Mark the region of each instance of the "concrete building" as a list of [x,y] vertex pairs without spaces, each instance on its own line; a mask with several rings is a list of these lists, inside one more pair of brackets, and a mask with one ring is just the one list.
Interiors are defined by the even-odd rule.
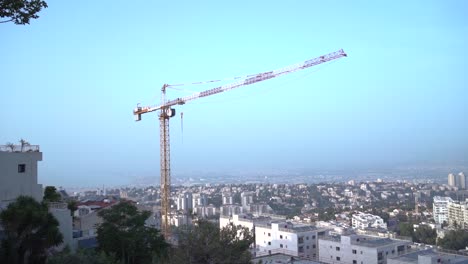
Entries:
[[[17,197],[21,195],[33,197],[36,201],[41,202],[43,197],[43,189],[41,184],[38,184],[38,161],[42,161],[42,154],[38,145],[13,145],[11,146],[0,146],[0,208],[6,208],[8,204],[14,201]],[[59,229],[63,236],[63,244],[56,248],[60,249],[68,245],[73,250],[75,247],[73,241],[73,228],[71,213],[66,203],[48,203],[49,210],[59,222]]]
[[363,264],[367,264],[371,263],[382,264],[386,264],[388,258],[395,257],[407,252],[408,252],[411,242],[409,241],[361,235],[352,234],[354,235],[340,235],[323,237],[319,239],[319,261],[324,263]]
[[458,184],[457,186],[461,189],[465,190],[466,189],[467,181],[464,173],[462,172],[460,172],[457,176],[457,180]]
[[6,205],[15,200],[18,196],[23,195],[31,196],[40,203],[42,201],[43,193],[43,189],[41,184],[38,184],[38,161],[42,161],[42,154],[37,145],[31,145],[29,146],[23,146],[22,150],[20,146],[12,146],[11,148],[6,146],[0,146],[0,201],[1,207],[6,207]]
[[231,204],[225,204],[220,207],[220,214],[224,216],[231,216],[237,214],[245,213],[246,212],[245,208],[239,205]]
[[226,192],[222,194],[222,204],[224,205],[231,204],[235,203],[233,201],[233,197],[232,193],[228,192]]
[[456,187],[457,185],[457,183],[455,175],[453,173],[449,173],[451,174],[448,174],[448,185],[452,187]]
[[272,221],[271,223],[265,224],[257,224],[255,227],[255,232],[256,254],[258,256],[280,253],[296,257],[300,257],[314,260],[318,259],[318,243],[319,236],[327,235],[328,229],[318,228],[316,226],[293,222],[285,221]]
[[249,205],[253,203],[253,199],[255,194],[254,192],[242,192],[241,195],[241,203],[242,207],[247,208],[249,208]]
[[466,256],[441,252],[434,249],[428,249],[408,253],[397,257],[388,259],[387,263],[390,264],[439,264],[437,263],[444,264],[468,264],[468,256]]
[[449,202],[453,202],[453,201],[450,197],[446,197],[436,196],[433,199],[433,216],[436,224],[441,224],[445,222],[448,222],[448,206]]
[[217,212],[216,207],[212,206],[214,205],[209,205],[207,206],[198,206],[194,207],[193,212],[200,218],[207,218],[215,216]]
[[188,192],[186,192],[184,193],[179,195],[179,196],[177,199],[177,210],[183,211],[184,212],[188,212],[189,210],[193,210],[193,200],[192,193]]
[[449,226],[454,227],[458,226],[457,227],[468,230],[468,198],[467,200],[459,202],[460,201],[452,201],[448,203],[448,222]]
[[369,228],[376,228],[387,229],[387,225],[381,217],[375,215],[359,212],[358,213],[353,215],[352,218],[352,227],[356,229],[361,229],[363,230]]

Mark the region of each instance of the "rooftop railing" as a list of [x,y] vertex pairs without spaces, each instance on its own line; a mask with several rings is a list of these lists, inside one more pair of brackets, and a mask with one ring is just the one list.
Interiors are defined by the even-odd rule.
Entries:
[[0,152],[39,152],[40,150],[40,149],[39,145],[0,145]]

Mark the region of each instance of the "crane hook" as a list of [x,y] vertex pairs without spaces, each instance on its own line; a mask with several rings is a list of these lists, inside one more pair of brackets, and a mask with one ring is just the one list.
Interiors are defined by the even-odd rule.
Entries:
[[183,142],[183,113],[182,111],[180,115],[181,119],[181,125],[182,139],[182,144]]

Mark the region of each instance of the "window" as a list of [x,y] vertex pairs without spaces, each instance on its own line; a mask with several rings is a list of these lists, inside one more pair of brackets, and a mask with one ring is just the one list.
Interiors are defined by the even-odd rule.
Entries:
[[304,238],[302,237],[298,237],[298,243],[303,243],[304,242]]
[[357,250],[353,249],[352,252],[353,254],[357,254]]
[[307,244],[306,249],[309,249],[309,246]]
[[312,248],[316,248],[316,245],[314,244],[313,243]]
[[268,236],[271,236],[271,233],[268,233]]
[[302,246],[298,247],[298,251],[299,253],[303,253],[304,252],[304,248],[305,247]]
[[353,260],[353,264],[357,264],[357,260]]
[[283,244],[280,244],[280,248],[283,248]]
[[26,168],[26,164],[19,164],[18,167],[18,173],[25,173]]
[[313,234],[312,239],[315,239],[317,237],[314,235]]
[[340,257],[337,256],[336,259],[338,261],[340,261]]
[[270,242],[269,240],[268,245],[271,245],[271,241]]
[[280,235],[280,239],[284,238],[282,237],[284,236]]
[[383,260],[383,252],[378,252],[378,260]]
[[306,236],[306,240],[309,240],[309,238],[310,237]]
[[396,253],[395,252],[395,250],[392,250],[392,254]]
[[361,256],[363,253],[363,251],[360,251]]
[[331,244],[330,246],[330,250],[332,248]]
[[336,251],[340,251],[340,247],[336,247]]

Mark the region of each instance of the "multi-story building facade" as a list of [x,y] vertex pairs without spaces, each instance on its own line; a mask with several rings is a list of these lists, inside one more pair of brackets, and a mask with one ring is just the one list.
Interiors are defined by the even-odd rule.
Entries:
[[461,172],[457,175],[458,187],[461,189],[465,190],[466,188],[467,182],[465,174],[462,172]]
[[436,196],[433,199],[433,214],[434,220],[436,224],[443,224],[444,222],[448,222],[448,204],[453,201],[450,197],[446,197]]
[[457,185],[457,179],[453,173],[449,173],[451,174],[448,174],[448,185],[452,187],[456,187]]
[[232,193],[228,192],[226,192],[222,194],[222,204],[224,205],[231,204],[235,203],[233,201],[233,197]]
[[242,207],[247,208],[249,208],[249,205],[253,203],[253,199],[255,194],[254,192],[242,192],[241,195],[241,203]]
[[186,192],[184,193],[179,195],[179,196],[177,199],[177,209],[184,212],[188,212],[189,210],[193,210],[193,202],[192,193],[188,192]]
[[288,255],[316,260],[318,259],[318,238],[327,234],[328,229],[322,228],[317,228],[316,226],[290,222],[286,221],[275,221],[265,224],[257,224],[255,227],[255,233],[256,255],[258,256],[279,253]]
[[367,264],[371,263],[382,264],[386,264],[388,258],[395,257],[409,251],[411,241],[393,239],[353,234],[351,235],[341,235],[321,237],[318,242],[319,246],[319,261],[325,263],[331,263],[336,264],[340,263],[347,264]]
[[360,212],[358,213],[353,215],[352,218],[352,227],[356,229],[361,229],[363,230],[367,228],[376,228],[387,229],[387,225],[381,217],[374,215]]
[[448,203],[448,223],[450,227],[457,228],[468,229],[468,199],[464,201],[452,201]]

